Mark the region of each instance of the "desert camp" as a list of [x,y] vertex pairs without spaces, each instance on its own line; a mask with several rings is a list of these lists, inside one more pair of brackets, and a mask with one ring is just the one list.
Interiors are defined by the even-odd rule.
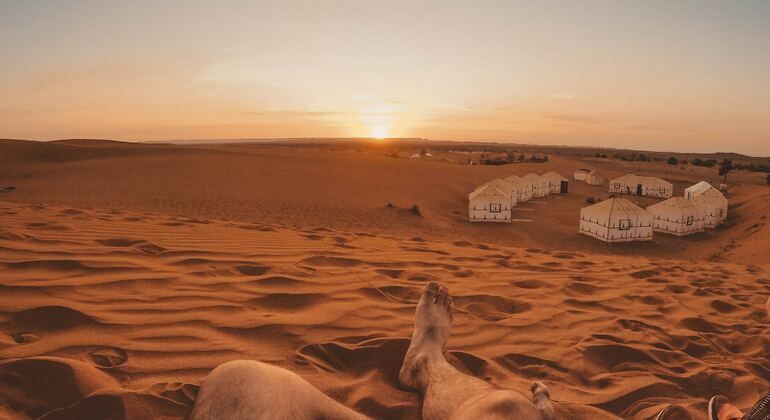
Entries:
[[770,420],[770,34],[770,0],[477,1],[243,0],[201,1],[175,0],[0,0],[0,373],[0,420]]

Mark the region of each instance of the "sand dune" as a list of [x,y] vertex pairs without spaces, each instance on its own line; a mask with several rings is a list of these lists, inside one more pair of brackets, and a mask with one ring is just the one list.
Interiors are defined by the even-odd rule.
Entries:
[[154,213],[54,205],[31,205],[2,201],[0,213],[0,416],[11,418],[93,418],[121,412],[131,418],[183,418],[191,409],[200,379],[216,365],[234,359],[257,359],[293,370],[343,404],[379,418],[418,418],[418,396],[400,388],[396,376],[411,333],[413,309],[421,287],[432,279],[450,286],[459,309],[447,349],[455,366],[495,384],[527,392],[532,381],[543,380],[551,389],[554,400],[590,404],[627,418],[644,419],[668,402],[680,402],[702,419],[707,397],[723,392],[745,408],[770,386],[770,334],[765,306],[770,289],[770,275],[765,266],[652,259],[483,244],[473,240],[436,240],[382,235],[329,228],[307,228],[238,220],[228,221]]
[[[767,264],[758,245],[770,232],[765,219],[770,212],[770,192],[758,175],[738,172],[729,175],[735,184],[730,194],[731,208],[727,226],[683,239],[657,234],[652,243],[621,246],[608,245],[577,234],[579,211],[588,197],[607,198],[607,186],[594,186],[572,181],[569,195],[547,197],[515,207],[513,218],[531,219],[533,223],[514,223],[504,226],[467,223],[467,195],[474,187],[495,177],[554,170],[568,176],[579,167],[597,168],[609,177],[629,172],[666,177],[675,184],[675,194],[681,195],[684,187],[701,180],[720,183],[716,169],[556,155],[546,164],[525,163],[498,167],[462,165],[445,161],[437,150],[435,160],[390,158],[391,149],[400,151],[398,144],[325,144],[303,145],[283,144],[257,145],[153,145],[98,141],[74,141],[47,143],[19,141],[0,141],[0,183],[17,187],[16,192],[0,195],[0,199],[31,204],[122,210],[180,216],[165,222],[171,226],[197,219],[232,220],[249,224],[268,221],[283,227],[300,228],[324,227],[350,232],[364,232],[383,236],[447,241],[470,240],[514,246],[578,251],[587,253],[705,260],[751,264]],[[642,196],[633,199],[645,207],[657,201]],[[424,217],[416,217],[407,210],[416,203]],[[58,229],[54,224],[37,228]]]

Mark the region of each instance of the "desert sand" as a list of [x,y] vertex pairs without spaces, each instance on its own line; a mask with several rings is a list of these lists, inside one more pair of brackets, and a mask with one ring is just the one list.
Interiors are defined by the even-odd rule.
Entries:
[[[461,165],[448,161],[392,158],[375,147],[363,150],[276,145],[138,145],[110,142],[39,143],[8,141],[0,143],[0,187],[11,185],[17,189],[0,197],[0,418],[184,418],[191,410],[200,381],[216,365],[235,359],[255,359],[292,370],[341,403],[377,418],[419,418],[419,397],[400,388],[397,376],[411,333],[415,303],[425,282],[436,281],[451,288],[458,310],[447,349],[455,366],[499,386],[527,393],[533,380],[546,382],[554,400],[593,405],[625,418],[647,419],[671,401],[685,405],[697,418],[704,418],[707,398],[724,393],[745,409],[770,387],[770,319],[766,309],[770,287],[770,268],[766,255],[770,191],[752,174],[734,174],[729,225],[688,239],[656,236],[654,243],[611,246],[577,234],[577,215],[587,196],[605,197],[606,188],[571,182],[571,194],[547,197],[515,210],[534,221],[503,226],[465,223],[467,193],[477,184],[503,174],[556,170],[567,176],[578,167],[591,165],[611,176],[630,170],[663,176],[676,184],[675,194],[694,180],[716,178],[712,170],[557,156],[545,164],[520,164],[497,167]],[[413,204],[421,206],[421,218],[407,210]]]

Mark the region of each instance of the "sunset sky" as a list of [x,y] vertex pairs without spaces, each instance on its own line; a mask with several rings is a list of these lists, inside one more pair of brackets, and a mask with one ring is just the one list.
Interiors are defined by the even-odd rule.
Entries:
[[485,140],[681,151],[732,151],[770,157],[770,1],[368,1],[364,0],[254,1],[0,1],[0,137],[33,139],[104,138],[133,140],[304,137],[419,137],[455,140]]

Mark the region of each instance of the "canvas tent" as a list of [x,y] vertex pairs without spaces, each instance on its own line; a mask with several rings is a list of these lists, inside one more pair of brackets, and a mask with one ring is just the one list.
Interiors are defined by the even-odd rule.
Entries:
[[575,180],[581,180],[585,182],[587,174],[591,171],[588,169],[582,169],[582,168],[575,171],[573,176]]
[[606,177],[605,177],[596,171],[594,170],[588,173],[585,178],[585,182],[590,185],[603,185],[606,181]]
[[550,171],[541,176],[548,181],[549,187],[549,193],[568,193],[568,179],[557,173],[558,172]]
[[511,222],[511,207],[510,209],[511,198],[509,194],[504,190],[500,188],[493,183],[489,183],[479,187],[469,194],[469,220],[472,222]]
[[624,198],[613,197],[602,202],[581,209],[580,218],[579,233],[587,235],[606,242],[616,242],[647,241],[653,238],[652,215],[648,212]]
[[548,180],[540,175],[534,173],[530,173],[522,177],[525,181],[531,184],[532,192],[532,197],[534,198],[547,196],[550,192]]
[[516,185],[503,179],[496,178],[481,185],[480,187],[488,185],[494,185],[499,189],[507,193],[510,197],[510,207],[512,208],[516,206],[518,201],[517,195],[518,189]]
[[673,197],[658,203],[647,207],[647,209],[653,216],[653,231],[682,236],[704,231],[704,212],[701,206],[683,197]]
[[705,181],[702,181],[685,189],[685,198],[701,206],[704,212],[704,228],[714,228],[726,220],[728,208],[728,200],[721,192]]
[[529,182],[515,175],[512,175],[503,179],[505,181],[515,186],[517,190],[517,202],[524,202],[530,200],[532,196],[532,184]]
[[633,174],[628,174],[611,180],[609,184],[609,192],[615,194],[625,194],[658,197],[666,198],[672,196],[673,188],[672,184],[660,178],[654,177],[641,176]]

